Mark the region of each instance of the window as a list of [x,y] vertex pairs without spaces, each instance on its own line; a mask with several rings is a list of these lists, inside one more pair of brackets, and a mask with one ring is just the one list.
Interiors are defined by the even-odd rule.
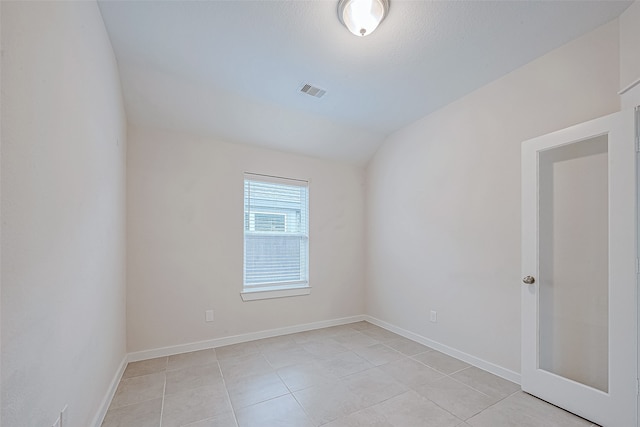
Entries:
[[272,231],[285,232],[285,228],[286,214],[280,214],[261,212],[256,212],[249,216],[250,231]]
[[308,183],[303,181],[250,174],[245,174],[244,187],[244,280],[242,296],[244,300],[248,300],[309,294],[308,277]]

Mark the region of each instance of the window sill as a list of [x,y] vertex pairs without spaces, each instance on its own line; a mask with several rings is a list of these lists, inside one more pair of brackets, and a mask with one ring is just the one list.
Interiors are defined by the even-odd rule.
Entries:
[[311,286],[302,286],[300,287],[273,287],[257,288],[241,292],[242,301],[249,301],[298,296],[309,295],[311,291]]

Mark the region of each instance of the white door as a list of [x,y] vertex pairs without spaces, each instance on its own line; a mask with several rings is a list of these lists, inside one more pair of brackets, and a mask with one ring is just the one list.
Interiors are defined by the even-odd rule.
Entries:
[[629,427],[637,425],[637,242],[637,185],[634,111],[624,111],[524,142],[522,148],[522,387],[524,391],[605,427]]

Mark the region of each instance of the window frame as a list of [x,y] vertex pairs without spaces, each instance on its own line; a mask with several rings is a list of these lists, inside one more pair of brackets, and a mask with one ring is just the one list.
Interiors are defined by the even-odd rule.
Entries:
[[[247,301],[295,296],[310,295],[311,287],[309,283],[309,248],[310,244],[309,229],[309,180],[297,179],[245,172],[243,182],[243,275],[241,296],[243,301]],[[305,238],[304,251],[306,274],[306,280],[268,283],[247,286],[246,279],[247,235],[257,235],[267,236],[271,235],[296,236]],[[306,218],[303,229],[296,232],[286,232],[291,225],[288,213],[270,212],[261,207],[257,208],[253,211],[247,207],[247,181],[261,182],[271,184],[279,184],[306,188],[304,204]],[[251,230],[249,234],[247,232],[251,227],[251,215],[257,213],[279,215],[284,215],[285,232],[272,232]]]

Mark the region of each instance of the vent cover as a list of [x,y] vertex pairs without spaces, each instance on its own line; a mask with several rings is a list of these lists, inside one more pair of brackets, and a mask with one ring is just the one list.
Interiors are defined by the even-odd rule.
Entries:
[[314,97],[319,98],[323,97],[326,93],[326,91],[322,89],[313,86],[307,83],[308,84],[304,84],[301,89],[300,87],[300,92],[307,94]]

